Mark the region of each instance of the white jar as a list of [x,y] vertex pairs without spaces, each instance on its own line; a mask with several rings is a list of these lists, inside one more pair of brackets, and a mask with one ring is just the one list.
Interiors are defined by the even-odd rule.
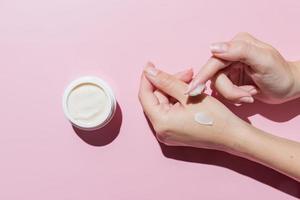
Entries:
[[93,130],[101,128],[110,122],[114,115],[116,110],[116,99],[110,86],[106,82],[101,79],[97,77],[90,76],[87,76],[76,79],[69,84],[65,90],[63,97],[63,110],[65,115],[70,122],[75,126],[80,129],[87,130]]

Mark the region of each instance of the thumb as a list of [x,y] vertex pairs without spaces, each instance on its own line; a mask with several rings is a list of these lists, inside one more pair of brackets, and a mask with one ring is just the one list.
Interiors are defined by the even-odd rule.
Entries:
[[227,42],[215,43],[211,44],[210,49],[213,55],[214,56],[221,59],[228,61],[238,61],[248,65],[253,71],[258,72],[262,72],[264,67],[269,65],[268,61],[270,61],[270,56],[269,52],[265,49],[256,45],[252,42],[240,40],[232,40],[234,41]]
[[187,87],[187,84],[177,79],[176,77],[162,71],[154,67],[153,63],[148,63],[144,70],[144,73],[148,80],[158,89],[178,100],[180,103],[185,104],[187,100],[187,96],[183,94]]

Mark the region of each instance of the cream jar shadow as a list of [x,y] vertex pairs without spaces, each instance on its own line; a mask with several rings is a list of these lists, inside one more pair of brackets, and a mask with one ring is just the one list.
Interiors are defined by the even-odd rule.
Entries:
[[91,76],[86,76],[77,79],[71,82],[67,87],[63,95],[63,110],[65,115],[70,122],[76,127],[83,130],[94,130],[99,129],[103,127],[110,122],[114,115],[116,110],[116,99],[114,94],[110,86],[103,80],[97,77]]

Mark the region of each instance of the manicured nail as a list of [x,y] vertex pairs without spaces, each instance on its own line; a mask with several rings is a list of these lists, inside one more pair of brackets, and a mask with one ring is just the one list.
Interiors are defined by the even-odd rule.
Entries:
[[189,96],[196,96],[201,94],[205,88],[205,85],[203,84],[199,84],[199,85],[190,92],[189,91]]
[[154,67],[152,66],[154,65],[147,64],[146,69],[145,67],[145,71],[148,75],[152,76],[156,76],[158,74],[158,70]]
[[253,103],[254,102],[254,98],[250,96],[245,96],[247,97],[242,97],[238,100],[241,102],[248,103]]
[[227,51],[228,49],[228,44],[226,43],[214,43],[210,45],[210,49],[212,53],[223,53]]

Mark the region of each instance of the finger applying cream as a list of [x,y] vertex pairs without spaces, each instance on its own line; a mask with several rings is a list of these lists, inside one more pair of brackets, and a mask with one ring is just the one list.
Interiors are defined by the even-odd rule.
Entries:
[[210,79],[220,70],[226,67],[230,64],[230,62],[215,58],[216,57],[211,57],[207,62],[201,69],[189,85],[188,88],[185,93],[186,94],[190,96],[195,96],[201,94],[205,88],[205,83]]
[[201,94],[205,89],[205,84],[199,84],[194,87],[193,85],[193,88],[190,92],[188,87],[188,89],[186,93],[184,94],[188,94],[190,96],[196,96]]

